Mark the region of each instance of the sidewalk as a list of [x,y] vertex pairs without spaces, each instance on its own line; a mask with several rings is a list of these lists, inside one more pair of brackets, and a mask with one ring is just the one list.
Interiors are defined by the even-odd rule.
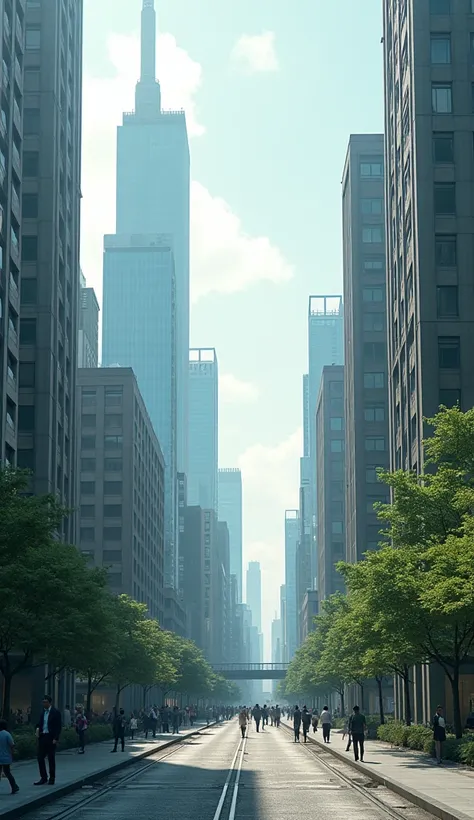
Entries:
[[393,747],[389,744],[370,740],[366,741],[365,758],[364,763],[356,763],[352,751],[345,753],[347,739],[342,741],[342,733],[332,732],[330,745],[324,744],[319,731],[316,736],[311,733],[311,740],[335,756],[350,764],[360,772],[363,772],[413,803],[444,820],[474,820],[474,769],[448,761],[439,766],[435,760],[422,753],[403,748]]
[[125,751],[112,754],[113,740],[86,746],[85,755],[79,755],[76,748],[57,753],[56,761],[56,785],[34,786],[34,781],[39,779],[37,760],[20,761],[13,764],[12,771],[20,788],[20,793],[11,796],[9,784],[4,777],[0,782],[0,819],[5,820],[23,816],[25,812],[41,806],[61,796],[78,789],[148,756],[163,748],[173,745],[207,727],[205,722],[196,722],[193,728],[181,728],[179,735],[160,734],[154,739],[149,735],[148,740],[137,736],[134,741],[126,738]]

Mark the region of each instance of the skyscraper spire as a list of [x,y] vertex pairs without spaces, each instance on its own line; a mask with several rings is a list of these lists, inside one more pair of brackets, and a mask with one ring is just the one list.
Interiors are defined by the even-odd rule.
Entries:
[[159,84],[156,78],[156,14],[154,6],[154,0],[143,0],[141,16],[141,76],[136,88],[136,113],[140,116],[149,118],[159,115],[161,108],[161,93]]

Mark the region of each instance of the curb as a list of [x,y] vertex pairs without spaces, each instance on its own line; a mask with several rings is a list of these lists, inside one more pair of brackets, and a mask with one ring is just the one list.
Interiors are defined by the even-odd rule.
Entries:
[[111,775],[129,766],[168,748],[178,744],[183,740],[198,735],[203,731],[218,724],[213,722],[206,726],[202,726],[195,731],[167,741],[158,748],[149,748],[134,756],[121,761],[113,765],[72,781],[52,791],[42,792],[40,796],[22,804],[0,812],[0,820],[13,820],[24,816],[28,813],[38,809],[86,786],[92,785],[98,780]]
[[[413,804],[441,820],[473,820],[470,817],[462,812],[457,812],[448,806],[432,799],[428,799],[420,792],[406,788],[396,781],[369,768],[366,764],[362,764],[357,762],[346,754],[335,749],[312,737],[308,737],[310,741],[333,756],[349,765],[358,772],[369,777],[381,785],[394,792]],[[365,748],[370,751],[370,744]],[[286,723],[284,724],[290,728],[292,727]]]

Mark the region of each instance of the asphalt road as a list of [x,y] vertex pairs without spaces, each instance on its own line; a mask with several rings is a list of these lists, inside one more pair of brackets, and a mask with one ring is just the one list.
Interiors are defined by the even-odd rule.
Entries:
[[82,791],[26,815],[31,820],[120,820],[219,820],[286,820],[312,818],[327,820],[346,818],[365,820],[387,820],[387,813],[322,765],[310,750],[293,742],[291,734],[283,729],[268,728],[259,734],[251,727],[244,742],[240,741],[240,732],[235,719],[230,723],[211,728],[188,740],[162,760],[149,758],[144,766],[130,767],[124,775],[117,775],[100,785],[114,787],[105,794],[99,794],[86,804],[81,803],[88,795]]

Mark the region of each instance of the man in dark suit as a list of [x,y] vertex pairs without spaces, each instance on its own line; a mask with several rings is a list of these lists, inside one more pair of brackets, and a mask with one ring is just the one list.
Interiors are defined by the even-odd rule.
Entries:
[[[44,785],[48,783],[54,786],[56,771],[55,755],[62,727],[61,714],[59,710],[52,706],[52,698],[46,694],[43,700],[43,710],[36,726],[36,735],[38,739],[38,761],[40,776],[40,780],[35,783],[35,785]],[[48,757],[49,771],[49,782],[45,762]]]

